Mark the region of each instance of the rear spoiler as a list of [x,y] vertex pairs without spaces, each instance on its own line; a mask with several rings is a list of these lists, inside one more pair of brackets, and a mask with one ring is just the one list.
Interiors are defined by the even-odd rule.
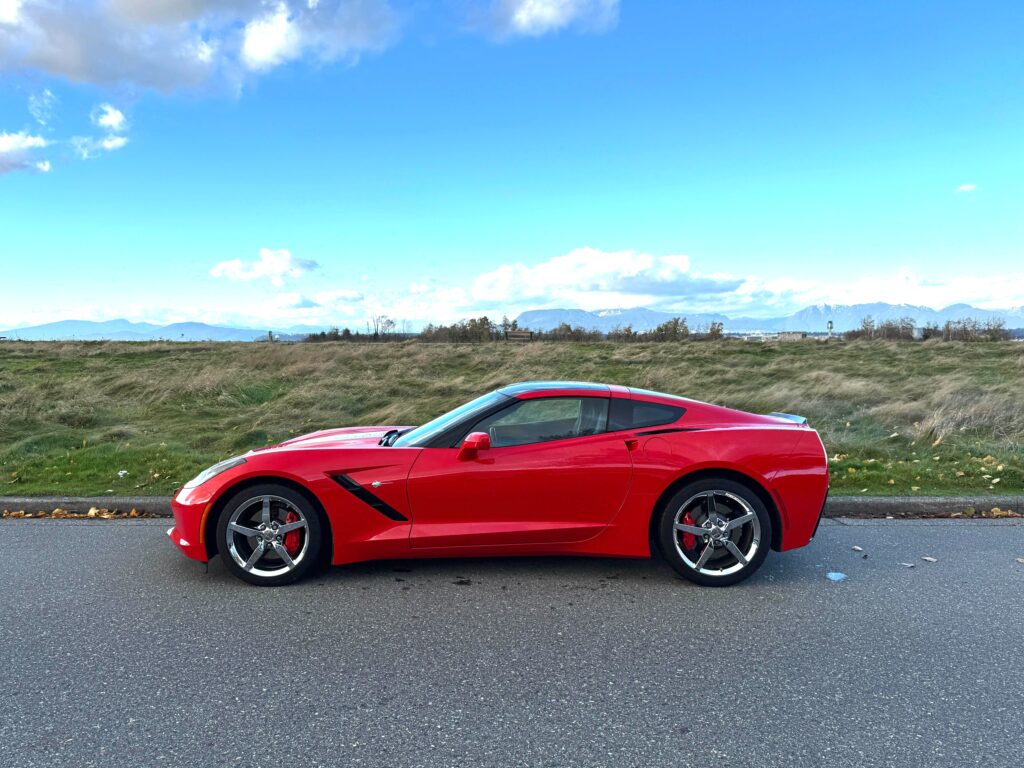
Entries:
[[807,423],[807,419],[801,416],[779,412],[772,412],[767,416],[789,421],[797,424],[806,425]]

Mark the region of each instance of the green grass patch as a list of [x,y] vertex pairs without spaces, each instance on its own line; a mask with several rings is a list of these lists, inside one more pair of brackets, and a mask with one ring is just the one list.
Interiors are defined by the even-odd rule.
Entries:
[[806,416],[821,433],[831,459],[833,494],[1019,494],[1024,490],[1024,343],[945,343],[845,342],[765,343],[726,341],[669,343],[397,344],[348,344],[0,343],[0,494],[167,494],[202,468],[222,458],[317,429],[357,424],[420,423],[492,388],[527,379],[575,379],[611,382],[665,391],[755,412],[784,411]]

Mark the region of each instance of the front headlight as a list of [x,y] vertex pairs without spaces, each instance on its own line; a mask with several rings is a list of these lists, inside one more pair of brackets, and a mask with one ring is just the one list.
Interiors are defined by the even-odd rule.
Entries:
[[216,476],[228,470],[245,463],[246,459],[243,457],[234,457],[218,463],[206,469],[183,486],[186,489],[191,489],[199,486]]

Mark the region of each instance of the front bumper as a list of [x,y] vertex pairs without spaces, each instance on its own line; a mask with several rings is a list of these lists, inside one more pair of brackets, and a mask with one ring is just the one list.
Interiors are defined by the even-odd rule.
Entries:
[[176,547],[187,557],[202,562],[208,561],[204,532],[206,516],[212,503],[208,498],[195,498],[187,491],[178,490],[171,503],[175,525],[167,530],[167,534]]

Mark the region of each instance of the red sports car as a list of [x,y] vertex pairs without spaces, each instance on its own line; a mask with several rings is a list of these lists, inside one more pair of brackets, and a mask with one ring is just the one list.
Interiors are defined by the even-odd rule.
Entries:
[[802,418],[785,414],[756,415],[670,395],[612,385],[566,382],[530,382],[511,385],[484,395],[418,427],[356,427],[321,431],[221,462],[183,486],[173,501],[175,525],[167,533],[185,556],[205,562],[219,552],[230,571],[253,584],[276,585],[296,580],[322,564],[398,558],[572,554],[648,558],[656,548],[683,577],[703,585],[730,585],[750,576],[763,562],[769,549],[786,550],[806,545],[815,533],[828,490],[827,456],[817,433]]

